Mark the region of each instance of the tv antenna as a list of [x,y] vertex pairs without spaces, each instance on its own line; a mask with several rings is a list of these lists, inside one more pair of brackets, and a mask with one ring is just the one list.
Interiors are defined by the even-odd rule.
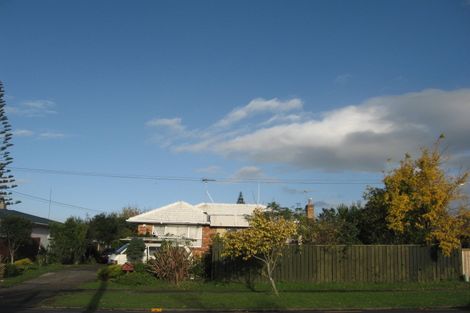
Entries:
[[214,201],[209,192],[208,187],[208,182],[213,182],[217,181],[215,179],[203,178],[200,180],[203,182],[205,186],[205,190],[208,197],[213,204],[214,202]]

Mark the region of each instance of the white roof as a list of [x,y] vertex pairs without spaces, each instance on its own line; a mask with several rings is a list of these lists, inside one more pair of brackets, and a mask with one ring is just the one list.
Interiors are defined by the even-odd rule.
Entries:
[[194,206],[183,201],[179,201],[160,208],[155,209],[139,215],[129,218],[127,222],[133,222],[149,224],[208,224],[214,227],[249,227],[246,217],[252,214],[255,208],[259,208],[264,210],[267,206],[255,204],[239,204],[217,203],[201,203]]
[[173,203],[144,213],[130,218],[126,221],[133,222],[151,224],[209,224],[207,215],[203,213],[200,209],[196,208],[192,205],[183,201],[180,201]]
[[251,215],[257,207],[263,210],[267,207],[263,205],[253,204],[240,204],[218,203],[201,203],[195,206],[203,211],[209,215],[210,225],[214,227],[248,227],[249,225],[248,221],[246,217]]
[[201,203],[194,206],[205,212],[209,215],[218,215],[222,214],[239,215],[244,215],[246,214],[251,215],[255,208],[259,208],[264,209],[267,207],[263,205],[253,204],[241,204],[219,203]]

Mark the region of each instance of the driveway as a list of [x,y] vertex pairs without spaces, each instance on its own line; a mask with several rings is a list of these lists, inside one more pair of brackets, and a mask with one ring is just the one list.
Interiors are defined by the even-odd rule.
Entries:
[[84,266],[75,267],[45,274],[39,277],[22,283],[16,286],[8,288],[0,289],[0,294],[1,312],[18,312],[23,309],[32,308],[44,300],[57,295],[62,292],[66,292],[79,290],[78,286],[83,283],[96,279],[96,272],[100,265],[82,265]]

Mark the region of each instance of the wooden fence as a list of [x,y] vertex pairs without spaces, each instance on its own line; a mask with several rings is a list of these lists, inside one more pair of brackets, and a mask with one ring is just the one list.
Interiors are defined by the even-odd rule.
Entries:
[[463,275],[467,275],[467,277],[470,277],[470,249],[462,249],[462,273]]
[[[417,245],[364,245],[330,246],[304,245],[300,247],[292,245],[287,248],[276,269],[275,278],[280,281],[340,282],[389,282],[412,281],[418,282],[459,279],[462,274],[462,261],[461,250],[455,251],[450,257],[445,257],[434,247],[424,247]],[[221,246],[214,244],[212,252],[211,274],[213,279],[217,280],[232,279],[239,279],[248,275],[259,275],[254,261],[248,267],[242,262],[225,259],[221,257]]]

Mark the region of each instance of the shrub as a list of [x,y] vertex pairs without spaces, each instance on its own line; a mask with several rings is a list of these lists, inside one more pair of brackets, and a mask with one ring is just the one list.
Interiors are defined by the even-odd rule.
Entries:
[[14,264],[8,263],[5,268],[5,272],[4,276],[7,277],[12,277],[20,275],[23,271],[23,269],[18,267]]
[[153,273],[156,277],[173,283],[177,285],[182,281],[189,277],[189,272],[192,266],[192,258],[190,253],[185,247],[174,245],[170,242],[163,242],[160,248],[155,255],[155,259],[149,260],[148,264],[149,268],[149,272]]
[[48,264],[49,258],[49,254],[48,250],[41,245],[39,248],[36,260],[39,266],[42,266]]
[[97,275],[98,279],[105,281],[105,280],[118,278],[120,276],[124,274],[121,268],[121,265],[115,264],[117,265],[110,265],[102,268],[98,270]]
[[146,247],[144,242],[141,238],[137,238],[135,237],[131,239],[127,248],[126,253],[128,261],[132,263],[132,264],[141,263],[144,253]]
[[134,286],[151,285],[154,281],[155,283],[155,278],[150,274],[145,272],[133,272],[123,275],[119,276],[115,281],[116,283],[129,286]]
[[32,266],[33,264],[33,262],[28,258],[24,258],[19,260],[18,260],[14,262],[14,266],[15,265],[19,268],[24,270]]
[[5,277],[6,265],[5,263],[0,263],[0,279],[3,279]]
[[148,266],[146,264],[142,263],[138,263],[134,265],[134,272],[141,273],[147,273],[147,268]]

